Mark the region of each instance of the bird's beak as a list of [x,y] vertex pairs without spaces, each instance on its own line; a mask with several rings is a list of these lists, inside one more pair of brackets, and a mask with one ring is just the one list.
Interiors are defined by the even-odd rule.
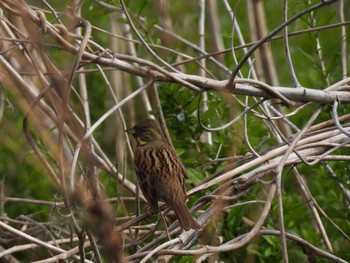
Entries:
[[133,128],[128,128],[130,129],[126,129],[125,132],[132,134],[132,135],[135,134],[135,129]]

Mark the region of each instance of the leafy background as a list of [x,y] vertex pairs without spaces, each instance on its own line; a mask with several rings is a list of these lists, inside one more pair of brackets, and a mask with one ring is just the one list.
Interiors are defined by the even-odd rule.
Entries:
[[[1,221],[42,240],[51,240],[78,235],[77,226],[84,230],[84,219],[79,208],[70,208],[63,204],[69,194],[62,185],[55,185],[25,137],[23,131],[24,114],[28,109],[25,95],[2,75],[0,133]],[[243,117],[228,128],[210,133],[212,144],[206,139],[207,134],[198,121],[197,111],[204,103],[199,101],[199,93],[179,84],[165,81],[156,84],[161,111],[174,146],[186,167],[189,177],[186,181],[188,189],[192,189],[213,175],[217,175],[239,166],[236,160],[245,160],[251,153],[244,136],[245,126],[251,144],[258,153],[263,153],[279,145],[267,121],[250,112],[246,116],[246,124]],[[327,248],[306,202],[302,196],[291,167],[287,166],[283,169],[282,184],[285,230],[300,237],[313,245],[346,261],[350,261],[350,225],[349,200],[339,187],[340,183],[349,197],[349,172],[348,157],[342,161],[326,161],[337,176],[333,178],[323,163],[311,166],[302,163],[296,166],[309,191],[319,207],[320,217],[333,249]],[[129,1],[124,2],[139,33],[161,58],[170,64],[187,59],[179,55],[175,51],[196,58],[200,54],[188,45],[173,38],[162,35],[154,26],[163,24],[162,15],[169,19],[172,32],[193,43],[198,43],[199,1],[166,1],[165,15],[156,6],[165,1]],[[338,25],[329,29],[298,34],[289,38],[289,45],[292,59],[298,80],[303,87],[322,90],[343,78],[341,60],[344,55],[348,61],[349,54],[341,52],[341,27]],[[225,203],[221,213],[207,222],[201,236],[189,250],[205,245],[219,246],[249,231],[260,216],[270,183],[274,182],[274,174],[269,174],[238,198]],[[99,61],[84,61],[84,67],[76,72],[67,104],[83,121],[84,112],[79,98],[81,81],[78,76],[84,75],[88,93],[91,124],[96,123],[114,104],[108,84],[119,101],[140,86],[135,75],[102,65],[107,81],[98,69]],[[129,54],[130,50],[122,28],[130,22],[122,16],[120,1],[62,1],[49,3],[52,9],[62,15],[61,22],[67,28],[73,28],[74,18],[71,13],[75,4],[80,7],[81,17],[93,26],[91,40],[103,47],[119,54]],[[145,96],[151,100],[151,107],[147,106],[143,96],[136,96],[120,108],[127,123],[124,128],[117,113],[109,117],[93,132],[93,137],[120,174],[135,184],[131,153],[128,149],[123,129],[152,114],[158,116],[154,91],[149,87]],[[280,236],[259,235],[240,248],[210,255],[206,258],[207,262],[284,262]],[[141,201],[141,210],[133,194],[129,192],[107,171],[97,166],[96,172],[104,197],[108,199],[115,218],[115,226],[122,225],[145,209],[146,204]],[[228,122],[245,109],[238,101],[245,103],[246,96],[223,93],[212,90],[207,92],[207,110],[201,113],[204,124],[215,128]],[[137,224],[120,231],[124,246],[123,253],[131,262],[142,259],[129,257],[140,249],[158,238],[165,226],[162,222],[157,226],[158,232],[136,244],[135,240],[154,227],[157,217],[149,216]],[[331,5],[327,5],[307,14],[288,26],[289,33],[340,22],[338,6],[343,1],[336,1]],[[217,1],[217,14],[221,27],[219,34],[227,51],[217,57],[227,68],[232,69],[235,65],[230,49],[232,36],[235,47],[240,46],[236,33],[232,34],[232,21],[223,1]],[[271,51],[278,79],[276,86],[294,87],[289,74],[282,38],[269,41],[268,46]],[[62,72],[70,70],[77,56],[61,48],[51,36],[43,34],[41,40],[45,45],[45,51],[58,69]],[[328,262],[333,260],[319,255],[293,240],[287,240],[289,262]],[[245,1],[231,1],[230,6],[234,11],[245,41],[252,42],[253,33],[248,20],[254,14]],[[264,4],[264,13],[268,32],[282,22],[283,1],[256,1]],[[52,167],[59,173],[56,153],[49,150],[37,125],[30,122],[30,127],[36,144]],[[28,262],[52,257],[45,248],[23,249],[11,255],[17,260]],[[296,127],[303,128],[318,105],[314,103],[288,118]],[[205,27],[205,49],[208,53],[216,51],[207,0]],[[275,197],[263,229],[279,230],[278,205]],[[288,2],[288,18],[321,1],[293,0]],[[16,235],[0,229],[1,245],[4,250],[29,242],[15,239]],[[43,1],[28,1],[25,7],[44,11],[47,23],[54,23],[55,17]],[[137,57],[161,65],[145,48],[132,33]],[[220,70],[217,65],[206,59],[207,78],[226,79],[230,76]],[[187,74],[199,75],[198,59],[176,67]],[[198,199],[210,194],[219,186],[215,185],[189,197],[188,207],[194,205]],[[332,105],[324,105],[316,123],[332,119]],[[171,262],[193,262],[199,256],[173,256]],[[6,9],[7,0],[1,6],[5,15],[1,21],[11,21],[11,10]],[[86,172],[88,168],[83,157],[78,160],[82,167],[76,171],[77,176]],[[251,68],[247,64],[242,67],[242,77],[251,78]],[[88,246],[85,258],[94,261],[99,259]],[[349,106],[340,104],[338,115],[349,115]],[[212,203],[207,201],[196,213],[196,217],[201,216]],[[348,145],[335,152],[340,156],[349,156]],[[78,240],[60,245],[64,249],[70,249],[77,246]],[[16,57],[20,52],[5,51],[6,58]],[[31,22],[26,25],[28,31],[41,29]],[[239,60],[244,54],[242,49],[236,49],[235,54]],[[260,69],[259,79],[264,82],[267,77]],[[344,233],[337,230],[327,219],[328,216]],[[319,40],[322,56],[317,56],[317,44]],[[296,109],[282,106],[285,114]],[[349,9],[345,8],[345,20],[349,20]],[[250,106],[255,102],[254,97],[247,97]],[[18,69],[26,78],[25,67]],[[131,227],[140,225],[140,233]],[[259,63],[255,62],[254,68],[259,71]],[[109,261],[108,256],[102,256],[102,261]],[[38,229],[45,229],[43,234],[37,233]],[[174,217],[170,216],[168,224],[174,221]],[[2,42],[6,36],[2,28]],[[255,113],[264,114],[260,108]],[[348,121],[342,124],[348,128]],[[349,34],[349,26],[344,27]],[[36,201],[49,201],[42,204]],[[73,149],[75,143],[70,140]],[[39,83],[38,90],[43,90]]]

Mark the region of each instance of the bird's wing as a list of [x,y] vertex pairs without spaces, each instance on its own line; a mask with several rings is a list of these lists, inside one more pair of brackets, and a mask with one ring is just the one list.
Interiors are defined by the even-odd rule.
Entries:
[[187,196],[186,189],[185,180],[186,172],[185,168],[182,163],[180,159],[177,155],[175,150],[171,148],[167,148],[168,153],[171,157],[170,160],[172,160],[173,172],[177,175],[177,179],[182,189],[185,196],[185,197]]
[[181,173],[180,180],[179,180],[187,200],[187,194],[185,182],[185,178],[188,178],[188,176],[185,168],[181,161],[182,160],[179,160],[180,164]]

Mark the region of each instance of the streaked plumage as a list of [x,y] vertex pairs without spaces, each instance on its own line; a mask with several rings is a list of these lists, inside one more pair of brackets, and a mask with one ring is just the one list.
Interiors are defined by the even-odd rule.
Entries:
[[184,179],[184,173],[182,164],[176,153],[165,141],[163,137],[158,123],[152,119],[146,119],[132,128],[125,130],[133,135],[137,143],[137,147],[134,158],[134,163],[139,185],[153,212],[159,213],[158,200],[162,200],[170,207],[174,210],[182,228],[186,230],[193,229],[199,229],[200,227],[196,220],[192,217],[186,206],[186,191]]

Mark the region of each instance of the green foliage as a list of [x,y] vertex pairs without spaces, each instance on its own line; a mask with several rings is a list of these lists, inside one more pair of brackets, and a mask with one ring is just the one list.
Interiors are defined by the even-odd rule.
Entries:
[[[0,126],[0,152],[1,156],[0,169],[0,179],[2,186],[2,195],[20,198],[34,199],[54,200],[56,195],[51,182],[48,178],[43,168],[40,164],[27,143],[22,130],[22,121],[21,114],[17,108],[13,108],[5,107],[5,115]],[[25,215],[40,221],[45,221],[48,219],[49,207],[34,204],[18,202],[5,202],[2,213],[6,214],[12,218],[15,218],[20,215]]]
[[[175,149],[186,167],[187,172],[186,185],[189,190],[216,173],[220,174],[228,170],[227,165],[236,165],[232,159],[252,152],[244,136],[244,123],[242,118],[228,128],[210,133],[212,144],[205,142],[206,130],[199,124],[198,109],[204,126],[209,129],[220,127],[234,119],[245,108],[236,101],[246,102],[242,95],[233,96],[215,91],[207,91],[206,111],[202,109],[204,102],[198,93],[178,84],[161,82],[157,86],[162,109]],[[23,107],[17,93],[6,87],[6,106],[0,124],[0,179],[3,186],[1,196],[51,201],[62,199],[60,189],[55,189],[46,171],[28,143],[22,131],[23,116],[27,108]],[[349,204],[341,190],[339,184],[349,191],[349,163],[340,161],[326,161],[337,177],[331,176],[322,162],[312,166],[298,165],[298,169],[315,201],[329,218],[325,218],[317,207],[336,256],[350,261],[350,242],[334,226],[333,222],[349,235],[350,231],[350,219]],[[338,27],[324,31],[311,32],[289,37],[289,42],[292,60],[298,79],[302,86],[317,89],[323,89],[342,78],[340,45],[341,41]],[[238,205],[224,210],[221,215],[204,230],[203,244],[210,243],[213,233],[227,242],[251,230],[251,222],[255,223],[261,213],[268,186],[258,182],[237,200],[225,202],[225,208],[231,205]],[[287,167],[283,174],[283,197],[284,219],[286,230],[297,235],[323,250],[327,250],[308,207],[308,203],[300,192],[291,168]],[[156,14],[155,4],[150,0],[130,1],[125,3],[139,32],[146,42],[172,49],[196,58],[200,53],[182,42],[173,39],[168,44],[154,26],[163,23],[162,18]],[[221,253],[217,257],[224,262],[248,262],[247,258],[253,258],[257,262],[282,262],[281,244],[279,236],[262,235],[255,238],[247,245],[237,250]],[[186,13],[182,1],[171,1],[169,15],[175,33],[193,43],[198,43],[198,13],[197,1],[187,1]],[[257,153],[261,154],[279,144],[266,120],[256,115],[263,115],[264,108],[257,107],[247,114],[247,130],[249,142]],[[90,116],[93,124],[116,103],[111,100],[106,82],[99,72],[89,72],[86,76],[88,85]],[[62,218],[59,209],[21,202],[5,202],[0,213],[14,219],[21,215],[26,215],[38,221],[46,222],[54,217],[60,225]],[[338,21],[336,10],[323,8],[299,19],[288,28],[290,32],[331,24]],[[87,1],[82,5],[82,16],[94,26],[109,30],[112,10],[105,8],[94,1]],[[115,134],[123,133],[123,129],[112,131],[113,139],[104,135],[111,127],[110,122],[115,121],[114,116],[108,118],[93,134],[94,138],[114,165],[120,152],[116,153]],[[269,44],[277,71],[279,85],[292,87],[282,40],[271,40]],[[101,169],[98,171],[100,183],[107,198],[114,197],[119,193],[126,198],[131,194],[112,176]],[[58,65],[58,70],[65,71],[71,68],[76,56],[55,48],[47,48],[50,59]],[[221,36],[226,48],[231,46],[232,22],[222,2],[218,0],[218,9],[221,16]],[[270,30],[281,24],[282,1],[264,1],[267,12],[267,24]],[[290,262],[309,262],[314,256],[311,252],[295,242],[288,240],[287,244]],[[298,128],[303,128],[319,105],[314,103],[289,118]],[[119,201],[112,205],[119,218],[136,215],[138,204]],[[241,26],[244,38],[249,39],[250,31],[248,24],[245,3],[240,3],[237,7],[235,15]],[[91,39],[103,47],[110,47],[112,36],[93,28]],[[176,53],[152,46],[153,50],[168,62],[173,63],[186,59]],[[276,199],[263,228],[279,230]],[[36,130],[32,136],[46,159],[57,169],[57,162],[50,154]],[[217,65],[207,60],[206,68],[211,78],[228,79],[227,74],[221,72]],[[80,98],[72,91],[69,100],[70,106],[77,116],[84,116]],[[309,0],[290,1],[288,17],[311,5]],[[160,64],[142,45],[136,43],[136,56]],[[123,85],[136,89],[138,85],[135,78],[122,76],[121,87],[118,92],[126,90]],[[332,105],[324,107],[316,123],[332,119]],[[182,65],[188,74],[198,75],[200,67],[195,61]],[[71,1],[51,1],[52,7],[59,12],[65,12],[66,6],[72,5]],[[133,100],[137,116],[146,116],[142,102],[139,96]],[[189,196],[188,206],[195,204],[197,200],[217,187]],[[226,51],[221,62],[231,69],[235,66],[234,58]],[[122,167],[125,178],[135,183],[133,170]],[[214,50],[211,33],[206,33],[206,51]],[[173,257],[172,262],[193,262],[195,257]],[[339,105],[338,115],[348,114],[348,105]],[[44,34],[42,43],[58,45],[53,39]],[[94,62],[88,61],[83,70],[97,70]],[[156,222],[157,216],[152,216],[141,222],[146,225]],[[331,154],[350,155],[348,147]],[[119,0],[105,0],[104,2],[119,8]],[[127,20],[117,15],[114,22],[126,25]],[[251,69],[247,64],[242,69],[243,76],[247,77]],[[71,24],[74,19],[64,16],[63,24]],[[238,61],[244,54],[242,50],[235,50]],[[51,22],[57,18],[48,12],[46,19]],[[140,242],[140,246],[150,243],[152,236]],[[122,108],[129,122],[133,115]],[[33,1],[41,8],[46,8],[42,1]],[[75,78],[72,86],[75,90],[80,85]],[[295,108],[282,108],[288,113],[293,112]],[[247,104],[252,105],[256,100],[250,97]],[[234,33],[234,46],[240,45]],[[330,261],[317,257],[317,263]],[[322,56],[317,55],[319,40]],[[201,208],[201,212],[209,206],[210,202]],[[112,71],[107,77],[121,72]],[[84,168],[76,170],[85,175]],[[274,180],[270,176],[263,181]],[[134,248],[125,251],[132,254]],[[141,210],[148,207],[142,203]],[[63,224],[70,224],[67,219]],[[313,4],[321,1],[313,0]]]

